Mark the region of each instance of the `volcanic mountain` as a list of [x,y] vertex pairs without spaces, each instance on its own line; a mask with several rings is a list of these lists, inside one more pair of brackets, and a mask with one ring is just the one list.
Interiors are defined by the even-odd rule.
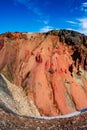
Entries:
[[33,115],[38,116],[54,116],[66,114],[77,111],[82,109],[87,108],[87,37],[83,34],[71,30],[54,30],[46,33],[20,33],[16,32],[14,33],[8,32],[0,35],[0,102],[4,108],[10,109],[16,113],[29,116]]

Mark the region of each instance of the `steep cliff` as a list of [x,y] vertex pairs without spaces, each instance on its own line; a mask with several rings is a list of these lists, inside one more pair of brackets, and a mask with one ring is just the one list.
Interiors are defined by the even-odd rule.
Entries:
[[2,73],[11,83],[16,85],[17,87],[21,87],[28,98],[32,100],[36,106],[41,115],[46,116],[53,116],[70,113],[87,107],[87,37],[84,35],[77,32],[66,30],[60,30],[58,31],[51,31],[47,33],[7,33],[0,35],[0,73]]

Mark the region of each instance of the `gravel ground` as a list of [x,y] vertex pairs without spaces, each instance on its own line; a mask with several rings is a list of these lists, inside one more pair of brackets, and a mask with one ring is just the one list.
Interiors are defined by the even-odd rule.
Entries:
[[69,118],[61,119],[45,120],[41,119],[37,119],[29,117],[28,118],[26,117],[20,117],[11,113],[6,112],[2,109],[0,109],[0,130],[86,130],[87,128],[87,113],[84,113],[78,116],[73,117]]

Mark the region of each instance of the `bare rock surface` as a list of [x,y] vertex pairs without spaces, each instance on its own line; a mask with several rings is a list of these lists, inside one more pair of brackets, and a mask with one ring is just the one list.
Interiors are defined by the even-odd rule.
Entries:
[[[27,97],[34,103],[40,114],[40,115],[45,116],[54,116],[71,113],[72,112],[83,109],[87,107],[87,53],[87,40],[86,36],[81,34],[77,32],[66,30],[61,30],[59,31],[51,31],[47,33],[7,33],[0,35],[0,71],[11,83],[16,85],[18,89],[23,87],[23,90]],[[17,100],[18,96],[16,98],[16,96],[13,98]],[[21,101],[23,100],[21,95]]]
[[[12,33],[8,32],[0,35],[0,109],[0,120],[1,130],[6,128],[14,130],[15,129],[28,129],[32,130],[33,129],[40,130],[47,129],[51,130],[62,129],[75,129],[85,129],[87,126],[87,114],[86,112],[80,115],[73,117],[65,119],[59,119],[45,120],[36,118],[28,117],[23,116],[47,116],[49,117],[68,114],[73,112],[87,108],[87,37],[83,34],[74,31],[66,30],[55,30],[45,33],[17,33],[19,32]],[[20,120],[20,122],[16,121]]]
[[26,93],[24,93],[22,88],[18,87],[15,85],[11,83],[2,75],[0,75],[0,103],[1,107],[8,111],[10,111],[10,110],[14,113],[21,115],[29,116],[33,116],[34,115],[39,116],[39,113],[34,104],[32,100],[27,98],[25,94]]

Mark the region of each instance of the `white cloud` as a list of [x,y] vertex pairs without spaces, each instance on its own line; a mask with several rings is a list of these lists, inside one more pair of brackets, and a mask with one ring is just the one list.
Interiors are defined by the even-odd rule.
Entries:
[[71,21],[65,21],[71,24],[75,24],[73,25],[77,24],[77,22]]
[[50,31],[54,29],[52,26],[45,26],[39,30],[41,31],[39,32],[46,32]]
[[[71,21],[65,21],[73,25],[77,25],[75,27],[77,28],[73,29],[76,31],[80,31],[79,32],[87,35],[87,17],[83,17],[85,18],[79,18],[74,20],[77,22]],[[72,28],[66,28],[69,30],[73,30]]]
[[87,18],[80,18],[82,19],[78,19],[79,23],[79,29],[80,27],[79,31],[87,35]]
[[83,7],[87,7],[87,2],[83,3],[82,4]]
[[87,29],[87,18],[82,18],[84,19],[78,19],[80,22],[80,24],[83,29]]
[[83,3],[82,3],[81,7],[81,11],[85,12],[86,14],[87,12],[87,2]]
[[47,25],[49,22],[48,18],[47,20],[43,20],[43,23]]
[[65,28],[68,30],[74,30],[71,28]]

